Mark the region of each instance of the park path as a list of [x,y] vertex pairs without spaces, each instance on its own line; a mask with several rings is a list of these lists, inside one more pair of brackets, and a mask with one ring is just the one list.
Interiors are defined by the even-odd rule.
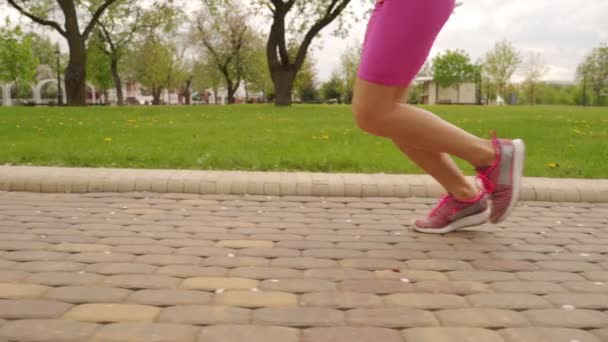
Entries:
[[412,219],[427,212],[434,200],[417,198],[256,196],[153,193],[147,192],[63,194],[0,192],[0,341],[96,341],[305,342],[444,342],[448,341],[495,342],[589,342],[608,341],[608,203],[522,202],[508,221],[499,225],[486,225],[444,236],[414,234],[408,227]]

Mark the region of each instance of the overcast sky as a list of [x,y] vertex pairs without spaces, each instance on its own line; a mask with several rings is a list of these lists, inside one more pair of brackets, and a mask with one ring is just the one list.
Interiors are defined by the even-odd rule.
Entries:
[[[483,56],[499,40],[505,38],[511,41],[524,56],[533,51],[540,52],[549,67],[549,72],[544,79],[566,81],[573,80],[576,68],[584,56],[593,48],[604,42],[608,43],[608,0],[464,0],[463,6],[458,8],[446,25],[437,40],[430,57],[447,49],[463,49],[469,53],[474,61]],[[327,33],[331,31],[331,27],[326,29],[322,39],[316,42],[316,48],[313,53],[316,60],[316,66],[321,80],[327,79],[333,70],[339,67],[340,54],[348,46],[362,41],[365,33],[366,21],[355,24],[346,39],[330,37]],[[2,18],[8,14],[14,19],[19,16],[13,11],[1,6]],[[359,5],[358,1],[352,3]]]
[[[594,47],[598,47],[602,41],[608,43],[608,0],[464,0],[463,6],[457,9],[438,38],[431,54],[434,55],[447,49],[463,49],[469,53],[474,61],[483,55],[494,46],[495,42],[504,38],[509,39],[524,56],[533,51],[540,52],[550,68],[545,80],[573,80],[578,63]],[[323,50],[315,54],[318,60],[317,67],[322,77],[327,77],[335,67],[339,66],[339,54],[349,42],[363,39],[365,31],[365,23],[359,23],[351,33],[348,40],[326,38]]]

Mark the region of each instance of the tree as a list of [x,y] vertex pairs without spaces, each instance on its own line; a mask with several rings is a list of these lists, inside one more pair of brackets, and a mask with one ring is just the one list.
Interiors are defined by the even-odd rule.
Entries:
[[524,83],[524,87],[528,100],[531,105],[535,105],[537,101],[538,88],[538,84],[541,78],[548,72],[548,68],[543,59],[540,53],[531,53],[527,57],[525,61],[522,65],[522,70],[525,78]]
[[294,82],[294,89],[297,96],[304,102],[316,101],[318,97],[316,86],[317,84],[316,75],[316,71],[312,62],[311,61],[313,56],[309,55],[305,60]]
[[19,26],[12,28],[8,27],[10,23],[7,20],[7,27],[1,27],[0,28],[0,66],[0,80],[7,82],[34,81],[38,60],[32,52],[32,37],[23,33]]
[[475,66],[471,63],[469,55],[465,52],[461,50],[457,50],[453,51],[449,50],[443,54],[436,57],[433,61],[433,67],[434,79],[437,85],[446,88],[451,87],[455,85],[457,90],[457,102],[460,102],[460,84],[467,81],[475,81]]
[[[287,106],[291,103],[294,81],[304,62],[308,51],[315,37],[328,25],[338,18],[339,22],[338,33],[344,33],[344,20],[347,16],[341,15],[352,0],[256,0],[259,10],[270,14],[272,21],[267,42],[267,61],[275,89],[275,104],[279,106]],[[288,53],[291,49],[295,53]],[[289,16],[289,20],[285,19]]]
[[[579,66],[577,72],[577,78],[581,81],[585,94],[587,85],[589,85],[595,96],[595,105],[600,105],[602,92],[608,85],[608,45],[604,44],[597,48],[595,48],[586,56],[584,60]],[[583,99],[583,105],[587,103],[586,99]]]
[[498,94],[504,98],[505,87],[521,62],[521,58],[519,52],[513,47],[512,43],[504,39],[503,41],[496,43],[494,49],[487,53],[483,62],[483,71],[485,78],[495,86]]
[[137,48],[131,57],[131,65],[137,79],[142,85],[151,91],[153,98],[153,104],[157,105],[161,104],[161,94],[163,89],[167,86],[170,72],[172,68],[172,57],[174,48],[151,33],[144,40]]
[[324,100],[336,100],[341,103],[342,98],[344,93],[344,85],[343,81],[338,73],[339,72],[334,71],[328,81],[322,84],[321,89],[322,94]]
[[262,93],[263,100],[266,101],[267,96],[272,87],[272,80],[266,64],[266,54],[264,41],[261,35],[256,34],[252,36],[253,41],[250,42],[251,46],[251,49],[247,49],[247,53],[244,57],[244,67],[243,82],[246,94],[246,99],[249,100],[249,91],[260,93]]
[[346,48],[343,52],[341,56],[341,71],[343,76],[344,88],[344,102],[350,104],[352,101],[355,82],[356,80],[358,67],[360,62],[361,50],[361,43],[355,42],[354,44]]
[[103,43],[99,37],[93,36],[89,41],[87,53],[87,73],[92,83],[104,93],[106,102],[108,101],[107,90],[111,88],[113,84],[112,72],[110,63],[103,49]]
[[180,12],[171,6],[171,0],[156,0],[149,8],[145,8],[136,0],[124,0],[110,7],[107,12],[99,21],[98,27],[95,32],[102,42],[101,47],[109,60],[118,104],[123,106],[124,100],[122,88],[122,81],[119,72],[119,66],[123,59],[128,46],[132,44],[139,34],[158,29],[167,31],[173,28],[174,22]]
[[254,38],[255,34],[248,24],[246,13],[241,9],[242,5],[233,0],[226,0],[220,5],[212,1],[204,2],[203,8],[197,16],[195,24],[197,32],[195,37],[199,38],[207,53],[224,77],[228,96],[228,103],[235,104],[235,94],[240,85],[245,73],[246,56],[251,54],[253,48],[251,43]]
[[219,100],[218,93],[222,82],[223,76],[218,69],[215,64],[211,60],[199,59],[194,66],[194,76],[192,86],[200,91],[206,91],[206,89],[212,89],[215,103],[218,104]]
[[[67,40],[70,49],[69,62],[65,72],[66,93],[68,98],[68,105],[84,105],[86,100],[86,66],[87,62],[86,45],[89,36],[95,27],[99,19],[110,5],[120,0],[5,0],[23,15],[29,18],[34,22],[54,29]],[[49,18],[49,14],[62,12],[64,20],[63,25]],[[88,22],[81,31],[80,23],[84,13],[89,13]]]

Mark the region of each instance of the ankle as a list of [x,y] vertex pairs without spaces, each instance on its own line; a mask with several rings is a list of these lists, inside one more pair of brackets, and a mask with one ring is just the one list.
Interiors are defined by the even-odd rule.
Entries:
[[482,140],[482,142],[479,146],[479,151],[478,151],[476,160],[473,161],[473,165],[476,167],[480,167],[489,166],[493,165],[496,159],[496,149],[491,140]]
[[480,195],[480,191],[471,187],[467,188],[461,189],[460,190],[453,193],[452,194],[453,197],[457,200],[463,202],[467,202],[475,200]]

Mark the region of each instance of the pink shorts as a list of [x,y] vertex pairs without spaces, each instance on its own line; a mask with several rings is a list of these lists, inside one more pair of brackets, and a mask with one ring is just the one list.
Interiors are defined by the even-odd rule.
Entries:
[[374,83],[389,86],[408,87],[415,77],[427,59],[433,44],[437,36],[453,11],[455,4],[455,0],[384,0],[384,3],[377,4],[368,24],[358,74],[361,79]]

